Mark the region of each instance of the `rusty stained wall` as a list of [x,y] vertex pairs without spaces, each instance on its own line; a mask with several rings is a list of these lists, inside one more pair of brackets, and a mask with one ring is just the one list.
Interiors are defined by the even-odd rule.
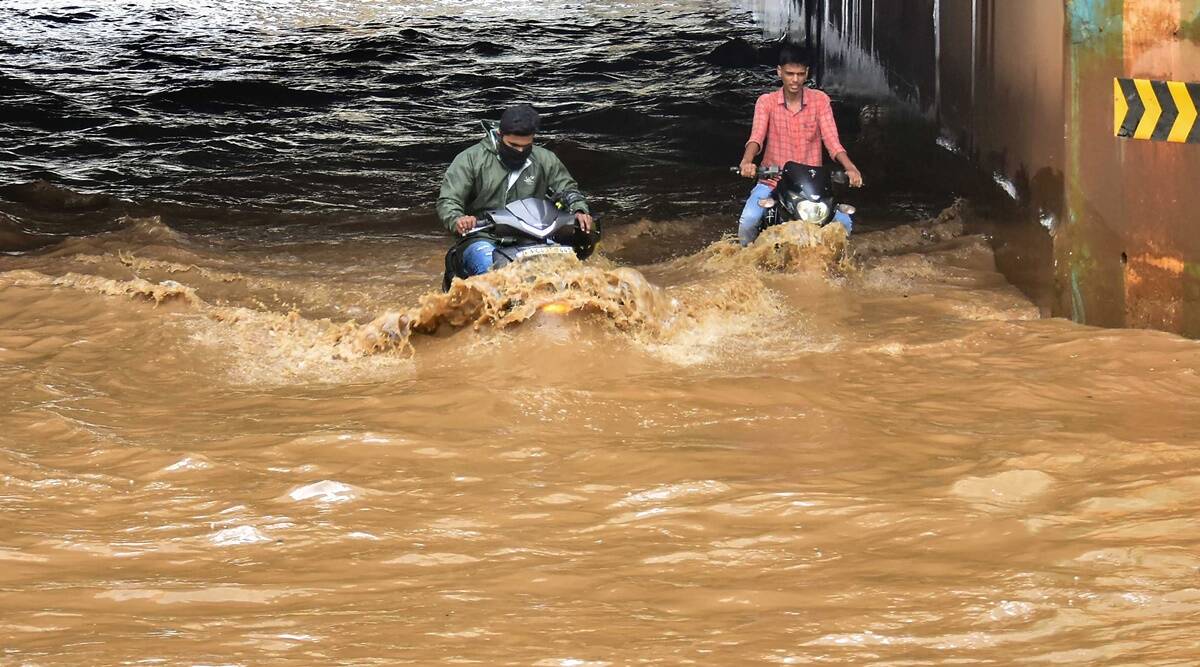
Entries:
[[[996,228],[997,263],[1007,276],[1052,313],[1099,326],[1158,328],[1200,338],[1200,145],[1131,140],[1115,137],[1113,81],[1117,77],[1200,82],[1200,0],[795,0],[824,20],[817,34],[836,80],[860,88],[878,79],[885,92],[921,108],[965,152],[1014,191],[1018,219]],[[880,72],[874,79],[862,75],[874,64]]]
[[1200,0],[1070,0],[1067,4],[1069,74],[1067,198],[1067,218],[1056,241],[1057,274],[1063,295],[1063,310],[1077,320],[1091,324],[1162,329],[1200,338],[1200,145],[1132,140],[1114,137],[1113,79],[1117,77],[1200,82]]

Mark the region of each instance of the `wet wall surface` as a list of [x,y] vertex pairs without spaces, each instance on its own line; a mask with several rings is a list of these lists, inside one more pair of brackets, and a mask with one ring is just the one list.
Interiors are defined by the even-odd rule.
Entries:
[[1167,129],[1157,141],[1116,137],[1113,128],[1113,80],[1122,77],[1183,84],[1200,80],[1197,34],[1200,4],[1192,0],[1110,2],[1079,0],[1062,4],[1029,0],[942,2],[914,1],[898,3],[830,3],[823,9],[833,22],[823,40],[831,70],[846,62],[854,72],[871,71],[859,63],[875,61],[878,71],[864,88],[888,91],[937,120],[946,144],[961,152],[1008,193],[1011,204],[991,229],[998,262],[1008,277],[1052,312],[1091,324],[1156,328],[1200,336],[1197,233],[1197,190],[1191,185],[1200,169],[1200,154],[1195,145],[1166,142]]

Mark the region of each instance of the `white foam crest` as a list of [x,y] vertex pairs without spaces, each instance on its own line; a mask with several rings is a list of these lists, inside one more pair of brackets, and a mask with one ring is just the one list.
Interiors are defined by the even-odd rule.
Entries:
[[633,493],[610,505],[611,508],[620,508],[653,503],[667,502],[692,497],[714,496],[730,492],[731,488],[726,484],[713,480],[703,480],[665,485],[646,490]]
[[300,502],[312,500],[320,504],[329,504],[347,502],[356,499],[360,494],[360,490],[346,484],[332,480],[323,480],[318,482],[299,487],[288,493],[288,497],[295,501]]
[[236,546],[269,542],[273,540],[253,526],[244,525],[221,530],[210,536],[209,541],[218,546]]

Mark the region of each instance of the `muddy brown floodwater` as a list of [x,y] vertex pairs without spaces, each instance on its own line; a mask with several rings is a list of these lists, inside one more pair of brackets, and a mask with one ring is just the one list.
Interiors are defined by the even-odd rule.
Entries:
[[996,272],[991,251],[951,210],[936,220],[845,238],[796,226],[772,229],[754,250],[739,254],[726,240],[659,263],[631,265],[620,257],[681,222],[616,228],[594,262],[516,266],[437,293],[443,240],[373,239],[248,245],[173,231],[152,219],[34,253],[4,258],[0,275],[0,663],[10,665],[125,664],[465,664],[563,666],[657,664],[1190,664],[1200,641],[1198,420],[1200,343],[1157,332],[1098,330],[1046,318]]

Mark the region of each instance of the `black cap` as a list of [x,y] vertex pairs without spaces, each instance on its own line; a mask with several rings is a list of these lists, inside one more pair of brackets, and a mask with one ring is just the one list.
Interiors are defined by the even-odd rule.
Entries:
[[504,111],[500,121],[499,130],[501,134],[532,135],[538,131],[539,123],[539,115],[530,104],[522,104],[511,107]]

